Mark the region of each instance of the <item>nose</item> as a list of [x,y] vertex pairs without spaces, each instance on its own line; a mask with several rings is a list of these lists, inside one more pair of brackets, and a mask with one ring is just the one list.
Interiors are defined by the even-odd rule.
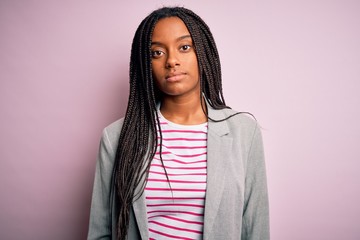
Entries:
[[174,68],[180,65],[180,63],[177,53],[174,51],[169,51],[168,54],[166,61],[166,68]]

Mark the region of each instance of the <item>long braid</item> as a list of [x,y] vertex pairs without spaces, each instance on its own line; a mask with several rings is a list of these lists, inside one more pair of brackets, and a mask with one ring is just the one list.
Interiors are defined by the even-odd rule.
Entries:
[[[150,128],[155,124],[151,124],[154,118],[151,110],[151,103],[150,99],[146,99],[146,84],[145,80],[149,78],[149,67],[146,67],[146,62],[149,62],[149,54],[141,50],[149,48],[143,45],[147,30],[146,23],[152,19],[147,18],[140,24],[139,29],[136,33],[133,42],[130,67],[130,90],[128,106],[121,133],[120,134],[114,169],[115,173],[114,177],[117,195],[117,199],[120,207],[118,215],[118,232],[117,230],[118,239],[125,239],[127,232],[129,221],[129,213],[135,193],[135,189],[147,169],[143,169],[145,156],[148,148],[153,150],[153,146],[148,146],[149,142],[154,142],[154,136],[149,135],[151,131],[155,132]],[[155,154],[151,150],[150,155]],[[134,65],[139,64],[139,66]]]
[[[142,180],[147,179],[151,161],[155,154],[157,146],[160,141],[160,154],[162,138],[159,118],[156,108],[156,104],[161,98],[161,94],[155,86],[153,79],[151,65],[151,38],[156,22],[160,19],[168,17],[179,17],[185,23],[192,37],[198,60],[201,90],[211,106],[216,109],[228,108],[225,103],[222,91],[221,78],[221,69],[219,57],[215,42],[209,28],[201,18],[191,11],[182,7],[169,8],[165,7],[153,12],[142,21],[137,30],[134,37],[131,51],[129,76],[130,80],[130,89],[127,109],[119,139],[115,160],[112,180],[115,188],[116,205],[120,207],[116,213],[117,217],[117,239],[126,239],[129,223],[130,210],[134,200],[142,195],[146,182]],[[140,187],[140,191],[136,192],[136,187]],[[159,130],[159,140],[157,134],[157,127]],[[205,107],[201,101],[205,113]],[[160,158],[162,162],[161,153]]]
[[196,51],[198,58],[200,74],[201,78],[202,89],[211,106],[216,109],[221,109],[227,107],[225,103],[222,91],[221,67],[218,53],[213,36],[212,35],[209,28],[203,20],[198,16],[189,10],[187,10],[183,17],[180,16],[189,29],[191,33],[194,42],[195,48],[199,50]]

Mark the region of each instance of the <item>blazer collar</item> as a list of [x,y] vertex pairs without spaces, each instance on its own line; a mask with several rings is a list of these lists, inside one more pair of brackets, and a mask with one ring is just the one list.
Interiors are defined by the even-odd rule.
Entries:
[[[215,122],[209,119],[209,131],[210,131],[221,137],[222,136],[226,135],[230,132],[229,131],[228,125],[226,121]],[[217,120],[221,120],[226,118],[226,116],[224,112],[224,110],[217,110],[211,107],[207,101],[206,101],[208,113],[208,116],[212,119],[216,121]]]
[[[232,143],[232,139],[228,137],[229,129],[226,121],[214,122],[209,119],[207,145],[207,181],[205,205],[203,238],[208,239],[211,235],[212,227],[219,208],[225,181],[225,174],[226,164],[221,160],[229,158]],[[140,234],[142,239],[149,239],[147,216],[145,195],[144,191],[139,198],[134,201],[133,205],[133,209]],[[211,119],[218,120],[225,119],[226,117],[224,110],[215,110],[206,102],[207,105],[208,115]],[[137,186],[136,191],[137,192],[141,191],[141,186],[145,179],[143,178],[141,183]]]

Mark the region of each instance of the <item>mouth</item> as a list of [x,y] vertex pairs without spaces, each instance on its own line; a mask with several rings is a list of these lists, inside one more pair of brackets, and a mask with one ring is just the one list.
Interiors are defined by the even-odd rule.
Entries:
[[180,80],[184,78],[186,74],[187,73],[180,72],[178,73],[169,73],[165,78],[166,81],[171,82],[175,82]]

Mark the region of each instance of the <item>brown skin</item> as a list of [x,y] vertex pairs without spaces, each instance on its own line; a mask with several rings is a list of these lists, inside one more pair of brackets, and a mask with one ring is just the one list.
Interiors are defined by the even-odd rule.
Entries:
[[162,102],[160,111],[165,118],[177,124],[190,125],[198,124],[206,122],[207,118],[202,109],[200,99],[201,94],[199,76],[198,61],[190,34],[186,26],[180,18],[176,17],[170,17],[159,20],[155,26],[152,37],[152,69],[154,79],[158,88],[163,94]]

